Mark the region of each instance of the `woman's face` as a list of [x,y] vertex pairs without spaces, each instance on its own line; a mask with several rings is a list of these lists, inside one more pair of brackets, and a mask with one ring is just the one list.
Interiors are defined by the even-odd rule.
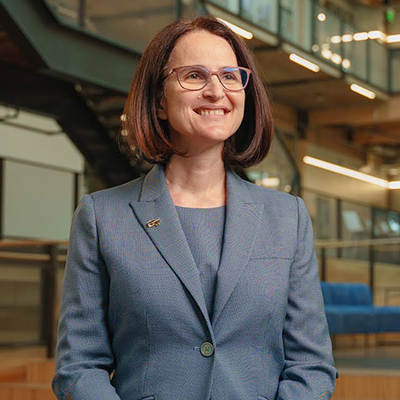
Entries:
[[[165,81],[164,94],[157,114],[160,119],[168,121],[170,135],[174,144],[179,150],[191,153],[211,146],[220,145],[237,131],[243,119],[245,100],[245,91],[234,92],[225,90],[216,75],[212,75],[210,81],[203,89],[196,91],[185,90],[179,85],[176,73],[172,73]],[[235,54],[226,40],[207,31],[195,31],[182,36],[177,42],[166,65],[168,70],[182,66],[199,65],[204,67],[211,71],[217,71],[224,67],[233,67],[238,66]]]

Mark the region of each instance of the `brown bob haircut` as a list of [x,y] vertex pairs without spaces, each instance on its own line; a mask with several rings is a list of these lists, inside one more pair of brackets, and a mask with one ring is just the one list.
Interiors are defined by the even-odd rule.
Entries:
[[237,58],[238,65],[253,70],[246,91],[246,95],[244,117],[241,125],[236,133],[226,140],[223,152],[223,158],[226,165],[246,167],[259,163],[267,154],[270,148],[273,135],[273,126],[270,103],[263,84],[258,74],[251,54],[245,42],[225,25],[214,18],[209,16],[202,16],[188,22],[180,20],[173,22],[161,30],[152,40],[147,47],[142,56],[133,80],[125,105],[123,127],[125,131],[127,144],[133,153],[140,156],[150,163],[166,163],[174,153],[182,154],[175,150],[168,131],[168,122],[160,120],[157,116],[157,110],[162,96],[166,66],[170,55],[178,39],[187,33],[204,30],[223,38],[230,44]]

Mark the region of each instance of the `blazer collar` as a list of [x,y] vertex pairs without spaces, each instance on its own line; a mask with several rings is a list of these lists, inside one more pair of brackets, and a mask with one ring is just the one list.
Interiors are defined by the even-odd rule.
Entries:
[[[195,263],[182,228],[165,179],[164,169],[162,165],[156,165],[144,178],[139,200],[133,200],[130,204],[139,221],[163,257],[189,291],[200,309],[212,334],[211,324],[214,325],[223,309],[249,260],[252,246],[260,222],[263,205],[255,203],[248,189],[248,184],[232,172],[227,171],[227,204],[223,248],[217,280],[212,322],[210,321],[205,302],[198,269]],[[147,222],[153,219],[160,219],[160,224],[150,228],[146,226]]]
[[[138,200],[132,200],[130,204],[137,218],[152,241],[162,256],[178,277],[191,295],[203,314],[212,337],[211,324],[205,302],[199,272],[192,255],[182,228],[175,206],[170,196],[168,187],[165,178],[164,169],[162,165],[156,165],[146,176],[143,181],[141,193]],[[148,227],[148,220],[160,219],[159,225]]]

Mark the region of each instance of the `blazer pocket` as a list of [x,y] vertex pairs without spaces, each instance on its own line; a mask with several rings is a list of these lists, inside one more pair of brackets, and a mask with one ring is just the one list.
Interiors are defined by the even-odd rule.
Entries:
[[155,396],[147,396],[149,397],[142,398],[139,400],[155,400]]
[[263,396],[260,396],[259,394],[258,399],[259,400],[269,400],[269,399]]

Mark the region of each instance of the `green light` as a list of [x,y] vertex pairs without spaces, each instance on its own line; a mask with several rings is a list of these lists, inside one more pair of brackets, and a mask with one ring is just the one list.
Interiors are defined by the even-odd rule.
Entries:
[[396,14],[395,10],[393,9],[388,9],[385,13],[385,17],[388,22],[391,23],[394,21]]

